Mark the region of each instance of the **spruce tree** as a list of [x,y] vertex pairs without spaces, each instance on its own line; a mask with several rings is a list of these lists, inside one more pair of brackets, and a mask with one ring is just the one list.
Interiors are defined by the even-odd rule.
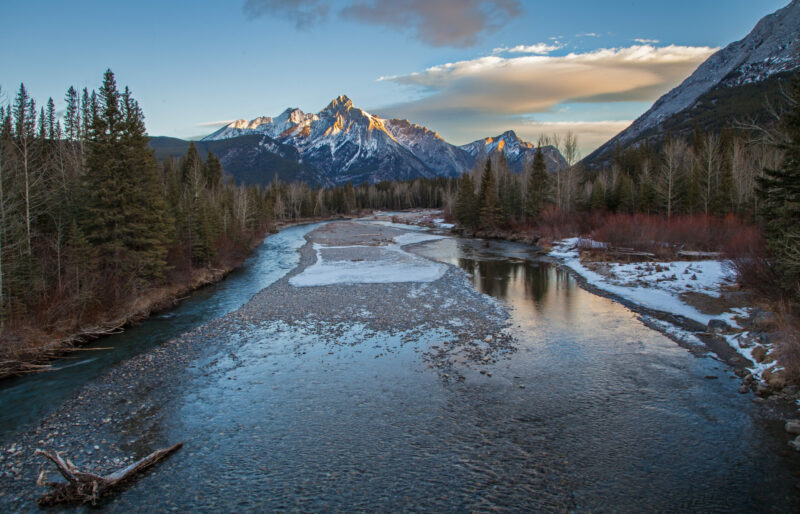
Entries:
[[165,268],[166,246],[168,230],[166,208],[153,153],[149,148],[141,110],[127,90],[124,96],[119,93],[113,73],[107,70],[96,100],[91,101],[91,121],[89,127],[85,180],[85,206],[84,229],[87,240],[98,249],[101,270],[125,280],[133,279],[135,284],[141,285],[148,280],[160,278]]
[[785,153],[781,167],[775,170],[769,169],[765,170],[765,176],[758,179],[759,185],[758,193],[762,201],[762,214],[765,225],[768,246],[772,254],[776,268],[783,276],[785,289],[800,299],[800,73],[792,81],[791,95],[794,106],[781,117],[781,127],[785,137],[779,148]]
[[455,208],[455,216],[457,221],[462,225],[471,229],[477,229],[479,218],[479,209],[473,180],[469,173],[465,173],[459,181],[459,186]]
[[81,130],[79,101],[77,92],[73,86],[70,86],[65,96],[66,108],[64,119],[64,126],[66,138],[70,141],[74,141],[80,139]]
[[480,215],[479,222],[479,227],[484,230],[491,230],[497,227],[498,220],[500,212],[499,198],[496,189],[494,173],[493,174],[491,159],[487,159],[481,182],[479,197],[479,211]]
[[532,221],[538,219],[550,198],[550,178],[547,171],[543,153],[540,146],[535,153],[527,187],[526,204],[525,208],[526,216]]

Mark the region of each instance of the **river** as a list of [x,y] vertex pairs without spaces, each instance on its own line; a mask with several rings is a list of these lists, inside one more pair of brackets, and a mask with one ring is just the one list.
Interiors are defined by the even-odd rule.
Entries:
[[[331,346],[298,326],[254,324],[235,336],[237,349],[210,350],[191,367],[181,394],[160,407],[152,438],[159,441],[186,440],[186,447],[104,506],[110,511],[195,510],[380,510],[469,511],[473,510],[710,511],[797,511],[800,507],[797,455],[788,448],[780,420],[769,418],[749,395],[739,395],[736,375],[711,355],[697,356],[647,326],[632,311],[608,299],[584,291],[567,273],[536,259],[523,245],[448,238],[412,245],[413,254],[465,270],[474,289],[499,301],[510,312],[507,331],[514,338],[516,350],[491,360],[489,365],[458,368],[464,381],[445,380],[421,355],[446,336],[443,331],[428,331],[409,344],[402,334],[366,330],[356,325],[336,337],[354,343]],[[85,353],[61,364],[56,372],[24,378],[5,384],[0,397],[1,428],[6,439],[43,416],[110,366],[237,308],[298,265],[303,238],[314,226],[290,228],[268,238],[242,268],[219,285],[202,290],[174,310],[97,344],[114,350]]]

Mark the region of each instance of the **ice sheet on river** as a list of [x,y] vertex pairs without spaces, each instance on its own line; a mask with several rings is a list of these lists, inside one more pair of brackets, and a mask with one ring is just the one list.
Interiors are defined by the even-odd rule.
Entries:
[[[442,277],[448,268],[444,265],[422,258],[404,251],[399,244],[391,244],[384,246],[361,246],[338,247],[313,244],[317,255],[317,261],[298,275],[291,278],[289,282],[296,287],[326,286],[336,284],[419,282],[432,282]],[[422,241],[415,239],[403,239],[400,244],[409,244]],[[336,250],[350,250],[351,251],[337,254]]]

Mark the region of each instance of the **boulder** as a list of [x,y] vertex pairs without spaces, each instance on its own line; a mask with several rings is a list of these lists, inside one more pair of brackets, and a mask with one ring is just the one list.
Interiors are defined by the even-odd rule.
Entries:
[[800,451],[800,436],[798,436],[798,437],[788,443],[791,447],[798,451]]
[[713,319],[708,322],[708,331],[712,333],[721,333],[726,331],[730,329],[730,327],[725,321],[718,319]]

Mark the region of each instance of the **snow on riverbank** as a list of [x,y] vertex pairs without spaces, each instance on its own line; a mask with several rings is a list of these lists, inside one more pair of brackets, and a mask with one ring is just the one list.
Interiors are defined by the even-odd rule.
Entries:
[[[736,275],[724,261],[687,261],[620,263],[581,263],[578,237],[557,242],[553,247],[549,255],[585,279],[588,284],[648,309],[676,314],[705,325],[713,319],[723,320],[736,332],[723,335],[730,346],[738,353],[753,363],[750,369],[754,376],[759,378],[765,370],[775,367],[775,362],[759,363],[753,354],[754,346],[750,340],[748,332],[742,332],[735,318],[748,317],[748,308],[731,308],[722,314],[710,315],[685,302],[682,297],[691,293],[697,293],[714,299],[721,298],[724,287],[734,283]],[[697,338],[684,330],[660,327],[666,323],[653,321],[663,332],[675,335],[693,344],[700,343]]]
[[677,314],[706,325],[712,319],[724,318],[730,324],[734,324],[733,317],[736,313],[730,313],[730,316],[714,316],[702,313],[696,308],[684,302],[679,296],[684,293],[695,292],[714,297],[720,297],[722,286],[733,283],[733,274],[724,263],[717,261],[685,261],[654,263],[608,263],[604,273],[593,271],[581,262],[578,247],[578,237],[557,242],[549,254],[580,275],[590,284],[598,288],[650,309]]

